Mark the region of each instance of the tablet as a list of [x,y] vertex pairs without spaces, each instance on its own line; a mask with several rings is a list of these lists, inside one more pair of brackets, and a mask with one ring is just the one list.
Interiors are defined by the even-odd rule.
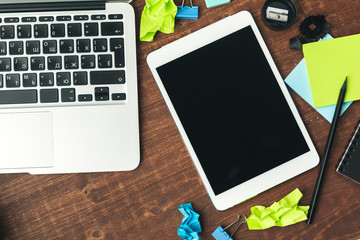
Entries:
[[317,165],[319,161],[318,155],[283,81],[249,12],[243,11],[219,21],[200,30],[175,41],[149,54],[147,58],[148,64],[158,86],[208,193],[215,207],[220,210],[224,210],[279,184]]

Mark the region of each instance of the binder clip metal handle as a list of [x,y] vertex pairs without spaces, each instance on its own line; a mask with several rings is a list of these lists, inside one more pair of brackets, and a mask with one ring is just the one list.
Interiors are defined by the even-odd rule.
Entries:
[[177,10],[176,19],[198,19],[198,8],[197,6],[193,6],[192,0],[190,0],[190,7],[188,6],[184,6],[184,1],[186,0],[183,0],[181,6],[177,6]]
[[[246,223],[246,220],[240,221],[240,220],[242,216],[246,219],[246,215],[244,213],[240,213],[235,221],[230,224],[226,227],[224,229],[220,226],[212,233],[213,237],[217,240],[233,240],[232,238],[236,232],[240,227],[242,224]],[[231,235],[229,235],[224,231],[226,230],[232,226],[237,223],[238,222],[239,222],[237,226],[234,231],[233,231]]]

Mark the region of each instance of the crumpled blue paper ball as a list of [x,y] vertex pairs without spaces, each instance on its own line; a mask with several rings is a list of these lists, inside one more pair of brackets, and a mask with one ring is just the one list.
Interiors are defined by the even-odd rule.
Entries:
[[187,204],[180,205],[178,208],[180,212],[184,215],[182,222],[178,228],[178,234],[182,239],[187,240],[200,240],[200,237],[198,233],[202,231],[201,226],[199,220],[198,220],[200,215],[198,213],[194,212],[191,203],[187,203]]

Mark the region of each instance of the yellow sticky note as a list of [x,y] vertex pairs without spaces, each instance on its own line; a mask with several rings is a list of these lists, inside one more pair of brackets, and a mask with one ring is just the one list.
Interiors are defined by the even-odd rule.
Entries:
[[296,189],[286,196],[279,201],[274,203],[269,207],[259,206],[255,206],[251,207],[251,215],[246,219],[248,226],[249,230],[255,230],[266,229],[271,227],[276,226],[282,227],[290,225],[303,221],[307,219],[307,214],[310,206],[298,206],[298,203],[303,196],[299,189]]
[[352,101],[360,99],[360,34],[323,41],[305,44],[303,46],[303,51],[310,82],[312,95],[315,107],[319,107],[336,104],[340,89],[346,77],[347,77],[347,90],[345,98],[345,102]]

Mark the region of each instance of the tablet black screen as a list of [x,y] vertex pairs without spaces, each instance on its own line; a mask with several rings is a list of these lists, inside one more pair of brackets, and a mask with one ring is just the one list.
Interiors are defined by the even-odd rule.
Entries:
[[172,102],[180,120],[216,195],[309,151],[307,144],[283,95],[275,77],[250,26],[240,30],[157,68],[158,73]]

